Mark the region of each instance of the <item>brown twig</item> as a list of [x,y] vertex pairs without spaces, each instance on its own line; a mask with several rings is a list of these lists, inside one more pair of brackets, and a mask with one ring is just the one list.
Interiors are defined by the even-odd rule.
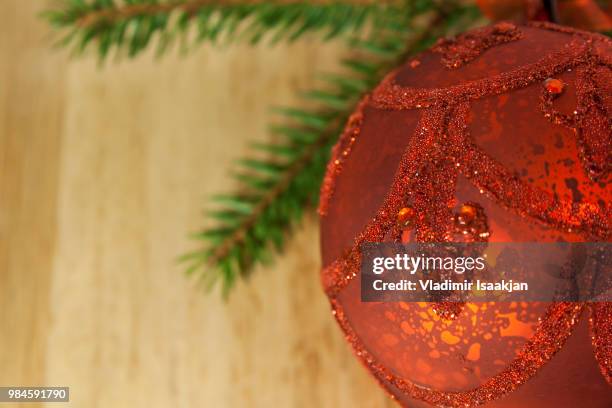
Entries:
[[312,159],[318,150],[324,147],[335,135],[335,128],[339,125],[337,120],[327,128],[332,130],[323,131],[318,139],[304,151],[303,155],[286,170],[283,176],[275,186],[270,190],[266,194],[254,208],[251,214],[245,218],[238,229],[230,236],[223,241],[221,245],[217,247],[208,261],[212,266],[227,256],[233,247],[243,242],[249,229],[251,229],[261,215],[271,203],[279,197],[288,187],[291,182],[304,168]]

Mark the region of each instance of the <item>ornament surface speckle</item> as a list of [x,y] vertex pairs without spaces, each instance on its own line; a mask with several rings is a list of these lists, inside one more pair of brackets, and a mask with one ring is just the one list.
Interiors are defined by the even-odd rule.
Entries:
[[563,82],[558,79],[552,78],[548,78],[544,83],[544,85],[548,93],[555,95],[559,95],[563,92],[564,86]]
[[411,207],[404,207],[398,212],[397,219],[398,223],[402,226],[408,226],[414,221],[415,213],[414,209]]

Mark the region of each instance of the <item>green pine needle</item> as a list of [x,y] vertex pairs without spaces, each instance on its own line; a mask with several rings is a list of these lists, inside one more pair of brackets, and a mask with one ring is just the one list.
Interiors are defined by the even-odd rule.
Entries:
[[179,39],[184,50],[203,42],[218,43],[222,41],[242,40],[254,44],[266,38],[273,43],[284,40],[293,42],[308,32],[319,32],[325,41],[342,35],[363,32],[367,26],[390,26],[394,24],[398,14],[403,13],[416,1],[405,0],[365,1],[336,0],[311,2],[300,0],[278,2],[250,0],[241,1],[231,0],[58,0],[58,6],[42,13],[43,17],[63,35],[58,44],[70,48],[77,54],[94,47],[102,61],[113,52],[134,57],[149,47],[152,43],[156,43],[158,54],[162,54]]

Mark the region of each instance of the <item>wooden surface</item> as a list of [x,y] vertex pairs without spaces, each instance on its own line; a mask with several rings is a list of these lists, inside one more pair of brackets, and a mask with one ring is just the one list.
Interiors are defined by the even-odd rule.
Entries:
[[337,45],[318,46],[313,40],[292,46],[219,49],[203,47],[184,58],[172,55],[157,62],[149,55],[99,68],[93,57],[70,60],[65,52],[52,50],[49,30],[36,16],[46,2],[31,0],[2,0],[0,34],[0,385],[70,385],[72,402],[61,406],[88,407],[389,407],[391,403],[352,355],[333,319],[319,284],[318,232],[314,216],[304,221],[283,256],[273,267],[257,269],[249,285],[241,285],[226,305],[216,296],[206,296],[184,277],[174,258],[191,247],[185,235],[202,225],[201,212],[207,195],[232,188],[227,169],[233,159],[247,152],[247,141],[265,139],[270,105],[295,102],[295,91],[311,86],[315,71],[333,68],[340,50]]

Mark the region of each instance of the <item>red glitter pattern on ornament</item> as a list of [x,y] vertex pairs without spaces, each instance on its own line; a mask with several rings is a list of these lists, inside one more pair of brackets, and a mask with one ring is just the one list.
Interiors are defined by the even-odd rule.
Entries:
[[599,94],[598,89],[603,89],[595,83],[596,72],[602,69],[592,62],[578,70],[578,82],[577,94],[579,107],[577,118],[577,130],[582,162],[589,177],[595,181],[609,182],[612,165],[612,114],[602,102],[604,95]]
[[609,182],[612,163],[612,113],[608,111],[608,107],[602,102],[606,95],[599,94],[599,89],[606,89],[596,83],[597,74],[602,68],[598,66],[602,63],[595,59],[589,59],[585,64],[577,68],[576,92],[578,100],[578,105],[572,115],[563,114],[554,109],[554,100],[557,95],[551,92],[545,87],[541,98],[542,102],[541,107],[544,114],[552,123],[564,126],[571,129],[576,133],[579,143],[581,160],[587,174],[593,181]]
[[377,362],[375,357],[365,348],[350,324],[341,305],[336,298],[330,298],[332,311],[341,328],[345,332],[347,341],[353,346],[355,353],[372,373],[379,379],[379,383],[390,393],[392,392],[381,379],[385,380],[392,385],[413,398],[424,401],[435,406],[440,406],[458,408],[470,407],[486,403],[512,391],[536,374],[540,367],[550,360],[563,345],[570,336],[575,325],[583,309],[582,305],[564,302],[552,305],[543,317],[542,322],[536,333],[528,342],[518,356],[504,371],[490,379],[475,389],[464,392],[445,392],[419,386],[409,381],[399,377]]
[[[396,224],[396,214],[403,208],[406,201],[411,192],[411,188],[420,175],[421,169],[426,166],[430,152],[434,146],[434,141],[443,127],[443,119],[446,115],[444,110],[437,109],[424,111],[416,132],[419,137],[414,139],[407,147],[398,167],[396,181],[392,184],[391,189],[379,211],[356,240],[354,245],[344,256],[327,267],[324,276],[324,287],[330,296],[334,296],[356,276],[359,271],[361,256],[359,246],[365,242],[382,242],[385,236]],[[416,230],[425,229],[420,235],[426,235],[429,230],[423,216],[416,219]],[[414,200],[413,207],[417,213],[423,211],[425,203]]]
[[604,210],[596,204],[587,202],[575,202],[561,200],[550,193],[521,180],[473,144],[465,145],[465,156],[461,162],[466,170],[463,174],[486,194],[509,209],[513,210],[523,216],[531,217],[559,230],[570,232],[580,232],[595,240],[605,241],[610,239],[610,223],[612,219],[612,214],[609,207]]
[[[601,50],[604,45],[609,48],[612,42],[607,38],[544,23],[529,25],[573,35],[574,39],[562,50],[543,57],[540,61],[491,77],[441,89],[418,89],[400,86],[393,81],[397,72],[391,72],[366,101],[377,109],[394,110],[422,109],[420,121],[401,158],[389,191],[376,214],[356,238],[352,247],[322,271],[323,284],[335,316],[357,354],[390,393],[389,384],[411,397],[437,406],[464,407],[486,403],[511,392],[530,378],[561,349],[571,334],[584,306],[571,303],[554,303],[548,309],[534,334],[512,362],[501,372],[474,389],[460,392],[448,392],[422,387],[396,375],[383,365],[367,350],[351,325],[337,296],[360,273],[360,244],[368,242],[380,242],[397,227],[397,213],[408,205],[415,211],[414,231],[417,242],[447,242],[457,240],[456,234],[469,235],[469,239],[486,241],[490,233],[482,208],[476,203],[465,203],[459,214],[454,212],[456,183],[459,175],[463,175],[484,194],[511,211],[558,230],[581,233],[587,240],[610,241],[612,213],[607,203],[573,202],[563,200],[522,180],[491,157],[475,144],[468,131],[469,102],[483,97],[502,94],[544,81],[570,69],[577,69],[576,90],[578,105],[572,117],[554,111],[553,100],[559,94],[544,87],[541,107],[545,116],[556,123],[575,129],[582,151],[582,159],[592,178],[602,180],[609,175],[610,133],[610,116],[592,77],[593,70],[611,69],[610,59]],[[438,44],[435,51],[443,53],[442,61],[449,67],[456,68],[474,59],[490,47],[518,39],[521,32],[512,24],[505,23],[491,28],[478,30]],[[610,382],[612,310],[610,304],[594,306],[591,322],[595,352],[603,373]],[[322,207],[327,205],[339,169],[330,164],[323,188]],[[357,121],[347,126],[349,134],[362,125],[364,103],[358,108]],[[333,164],[342,148],[336,146]]]
[[501,22],[492,26],[486,27],[463,34],[455,38],[447,39],[440,39],[432,49],[435,52],[442,54],[442,63],[448,68],[458,68],[467,63],[475,59],[488,49],[495,46],[517,40],[521,38],[521,32],[515,24],[508,22]]
[[590,327],[592,335],[592,340],[596,358],[599,363],[601,371],[608,383],[612,384],[612,303],[609,302],[593,303],[591,307]]
[[[512,90],[523,88],[535,82],[540,81],[585,63],[589,59],[587,44],[580,40],[574,40],[562,50],[546,56],[537,63],[526,65],[492,77],[439,89],[430,89],[403,87],[393,82],[398,70],[390,73],[373,92],[371,103],[374,107],[381,109],[398,110],[428,108],[437,103],[443,102],[455,104],[464,101],[471,101],[488,96],[504,94]],[[600,59],[592,55],[591,58]]]

